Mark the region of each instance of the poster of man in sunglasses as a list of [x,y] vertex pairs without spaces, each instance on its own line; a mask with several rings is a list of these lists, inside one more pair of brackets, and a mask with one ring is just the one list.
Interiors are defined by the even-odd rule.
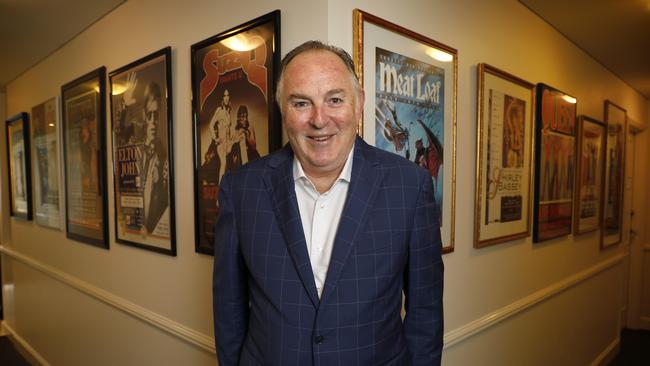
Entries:
[[116,191],[116,204],[118,231],[118,239],[165,248],[168,244],[170,237],[170,165],[166,90],[164,90],[164,72],[155,72],[156,64],[145,64],[145,69],[132,69],[120,75],[114,75],[111,80],[113,89],[114,142]]

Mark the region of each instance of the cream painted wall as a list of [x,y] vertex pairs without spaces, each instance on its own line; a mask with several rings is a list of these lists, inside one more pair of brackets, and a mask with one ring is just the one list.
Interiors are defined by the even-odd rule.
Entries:
[[[533,245],[529,238],[478,250],[472,249],[476,123],[476,64],[483,61],[533,82],[544,82],[578,97],[578,113],[603,119],[603,99],[611,99],[628,110],[628,114],[643,127],[649,122],[650,107],[647,101],[515,0],[496,0],[488,2],[427,0],[391,1],[330,0],[326,2],[287,0],[239,2],[237,8],[223,1],[129,0],[7,87],[7,114],[31,110],[32,106],[60,93],[61,85],[103,64],[109,72],[165,46],[172,46],[178,257],[170,257],[114,243],[112,189],[108,196],[111,248],[107,251],[65,239],[65,234],[15,220],[0,228],[9,239],[1,243],[10,250],[2,254],[7,325],[51,365],[114,364],[206,365],[214,363],[211,353],[159,329],[160,323],[173,322],[199,338],[212,336],[211,295],[211,257],[194,253],[192,178],[192,141],[190,94],[190,45],[276,8],[282,11],[282,53],[308,39],[322,39],[352,51],[352,10],[357,7],[458,49],[458,131],[456,227],[456,251],[445,256],[445,325],[448,338],[464,329],[472,330],[467,338],[446,348],[443,358],[446,365],[589,364],[616,344],[622,280],[621,249],[599,251],[597,233],[568,237]],[[162,317],[156,327],[74,289],[53,276],[62,273]],[[506,314],[513,304],[528,304],[525,309],[495,324],[490,314]],[[638,179],[646,187],[649,173],[643,172]],[[551,294],[535,303],[529,299],[540,294]],[[607,260],[613,263],[600,270],[591,270]],[[2,198],[6,198],[6,179],[2,179]],[[0,154],[5,155],[4,137],[0,143]],[[561,287],[569,278],[574,286]],[[646,213],[639,219],[650,222]],[[8,216],[3,204],[3,221]]]

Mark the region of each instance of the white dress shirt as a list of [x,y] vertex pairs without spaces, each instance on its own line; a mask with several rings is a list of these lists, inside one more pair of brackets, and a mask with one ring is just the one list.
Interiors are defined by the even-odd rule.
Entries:
[[332,186],[328,191],[321,194],[317,191],[314,185],[305,174],[300,162],[294,156],[293,165],[293,175],[296,195],[302,224],[315,282],[320,299],[326,278],[336,234],[346,198],[351,177],[353,151],[353,147],[339,176]]

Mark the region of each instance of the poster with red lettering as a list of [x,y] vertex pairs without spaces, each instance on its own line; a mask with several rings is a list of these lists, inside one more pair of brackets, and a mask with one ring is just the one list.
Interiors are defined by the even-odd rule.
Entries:
[[225,174],[280,147],[281,136],[279,112],[275,102],[275,78],[280,59],[280,11],[277,10],[191,46],[193,124],[194,136],[195,228],[195,248],[198,253],[213,254],[214,242],[214,225],[219,214],[218,197],[220,179]]
[[576,99],[558,90],[543,84],[537,84],[536,135],[536,180],[533,231],[534,242],[539,242],[570,234],[572,232],[575,164],[575,143]]

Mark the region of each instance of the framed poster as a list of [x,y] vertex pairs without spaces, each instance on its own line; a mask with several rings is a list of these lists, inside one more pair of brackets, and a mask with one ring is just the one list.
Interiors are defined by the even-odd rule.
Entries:
[[220,180],[224,173],[277,149],[281,143],[280,115],[275,102],[275,81],[280,61],[280,11],[276,10],[253,20],[197,43],[191,46],[192,94],[194,138],[195,226],[195,248],[198,253],[213,254],[214,242],[214,226],[219,212],[218,197]]
[[115,228],[117,242],[170,255],[176,255],[175,228],[173,156],[171,53],[171,48],[167,47],[151,54],[110,73],[114,188]]
[[578,120],[578,147],[577,152],[578,166],[576,178],[574,225],[576,234],[586,233],[600,229],[602,220],[602,207],[604,179],[606,137],[607,133],[605,123],[586,116],[580,116]]
[[575,169],[575,133],[576,99],[558,90],[544,84],[538,84],[536,97],[537,101],[536,117],[535,188],[533,231],[534,242],[539,242],[570,234],[572,231],[573,193]]
[[25,220],[32,220],[31,193],[30,154],[29,127],[29,119],[27,113],[23,112],[15,115],[6,120],[7,152],[9,175],[10,215]]
[[39,225],[61,230],[60,195],[59,183],[61,178],[59,164],[60,159],[59,138],[59,99],[54,97],[33,107],[31,115],[31,140],[34,187],[34,197],[35,219]]
[[62,86],[62,118],[64,162],[66,225],[66,236],[71,239],[103,248],[109,249],[108,235],[105,171],[105,158],[106,72],[105,67],[101,67]]
[[625,151],[627,124],[627,119],[626,110],[607,99],[604,103],[605,114],[604,114],[607,127],[607,131],[605,181],[605,191],[604,195],[605,199],[603,204],[604,214],[604,227],[602,233],[601,248],[609,247],[617,244],[622,241],[624,176]]
[[455,206],[455,181],[457,58],[457,50],[424,36],[355,8],[354,13],[354,59],[357,73],[366,93],[366,101],[359,133],[367,142],[385,150],[393,152],[426,168],[431,176],[440,219],[443,253],[452,252],[454,245]]
[[487,64],[481,63],[478,67],[478,81],[477,164],[476,177],[474,247],[479,248],[520,238],[530,235],[530,214],[533,140],[533,117],[535,85]]

